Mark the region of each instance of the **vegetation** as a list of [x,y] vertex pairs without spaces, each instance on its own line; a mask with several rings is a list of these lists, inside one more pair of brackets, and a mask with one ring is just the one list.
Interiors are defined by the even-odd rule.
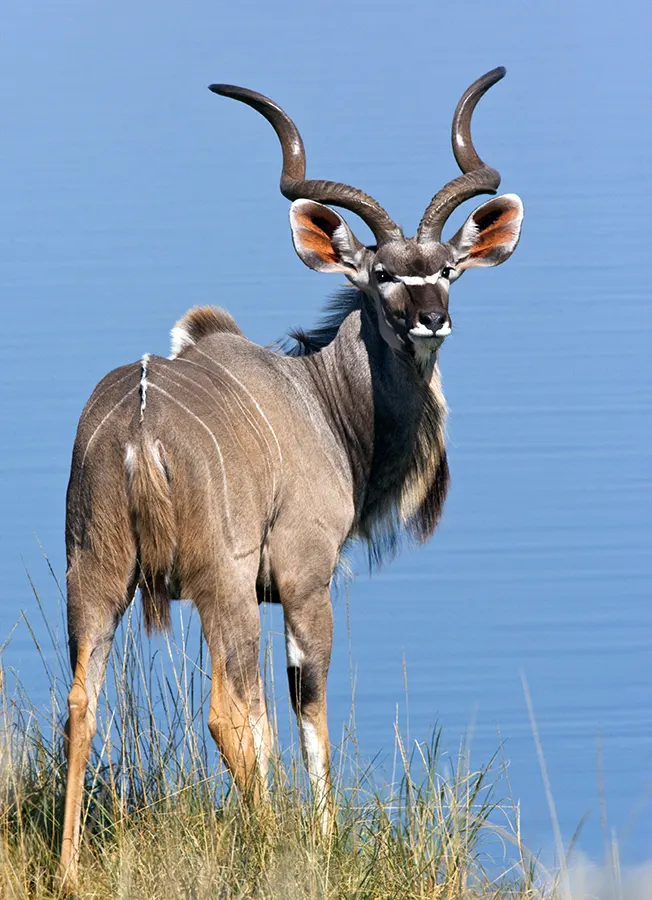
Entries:
[[[512,801],[498,802],[510,793],[505,767],[495,761],[477,772],[469,768],[464,748],[453,761],[443,751],[440,730],[428,744],[407,747],[396,730],[395,763],[400,774],[379,785],[377,770],[358,765],[354,731],[350,728],[335,755],[335,794],[337,826],[330,837],[322,839],[296,750],[276,756],[268,808],[257,814],[234,794],[219,766],[204,722],[207,691],[201,649],[194,660],[189,657],[187,632],[151,653],[131,611],[110,661],[106,696],[101,699],[97,734],[86,782],[79,898],[153,898],[195,900],[225,898],[316,898],[475,900],[482,898],[553,898],[556,888],[521,843],[518,809]],[[36,644],[49,680],[51,703],[47,712],[32,703],[12,670],[0,670],[0,896],[5,900],[61,897],[57,871],[66,765],[61,734],[68,680],[68,663],[53,633],[48,653]]]

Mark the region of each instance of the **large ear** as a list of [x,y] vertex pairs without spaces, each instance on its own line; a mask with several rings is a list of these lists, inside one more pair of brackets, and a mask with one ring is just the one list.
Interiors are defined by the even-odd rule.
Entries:
[[290,221],[294,246],[298,255],[307,266],[317,271],[328,272],[340,272],[353,277],[357,271],[356,257],[362,246],[353,234],[344,220],[332,209],[315,201],[299,199],[293,202],[290,211]]
[[458,270],[479,266],[496,266],[507,260],[514,250],[519,240],[523,215],[523,204],[516,194],[506,194],[492,199],[478,207],[469,217],[461,228],[449,243],[456,252],[456,266]]

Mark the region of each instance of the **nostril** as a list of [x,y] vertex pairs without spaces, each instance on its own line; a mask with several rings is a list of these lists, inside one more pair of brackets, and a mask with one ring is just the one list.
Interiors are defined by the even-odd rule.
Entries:
[[447,321],[447,314],[444,312],[435,311],[430,313],[423,312],[419,313],[419,320],[421,324],[435,331],[442,327]]

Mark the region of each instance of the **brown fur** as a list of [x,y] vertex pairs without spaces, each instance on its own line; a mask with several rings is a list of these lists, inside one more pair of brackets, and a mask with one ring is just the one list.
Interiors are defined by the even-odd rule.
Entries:
[[212,334],[227,333],[244,336],[241,330],[231,315],[225,310],[219,307],[206,305],[192,307],[176,323],[172,333],[181,332],[185,335],[183,345],[172,355],[177,356],[190,346],[197,343],[203,338]]
[[143,433],[137,450],[133,450],[134,454],[133,462],[127,473],[128,490],[135,531],[137,535],[141,593],[145,628],[149,635],[156,630],[166,631],[170,626],[170,594],[168,584],[171,573],[176,543],[176,526],[163,445],[160,441],[153,442]]
[[[69,644],[74,675],[66,734],[69,760],[61,867],[69,884],[74,884],[79,852],[81,798],[98,697],[115,629],[139,583],[147,631],[169,627],[171,596],[185,596],[195,603],[211,658],[210,730],[240,790],[251,787],[254,800],[263,798],[271,738],[259,666],[260,638],[259,598],[276,598],[284,608],[290,696],[300,725],[304,754],[326,832],[331,819],[326,683],[332,649],[333,619],[330,586],[346,541],[362,537],[375,559],[405,536],[423,542],[433,533],[441,513],[449,481],[444,436],[446,409],[435,358],[449,320],[446,266],[495,265],[510,254],[518,237],[510,223],[523,209],[517,197],[483,205],[475,227],[466,224],[451,241],[408,239],[372,199],[357,191],[356,210],[384,228],[376,246],[365,248],[335,211],[312,200],[298,199],[291,208],[292,237],[301,260],[317,270],[343,272],[360,290],[342,295],[325,326],[297,336],[299,347],[287,355],[248,342],[228,312],[214,307],[193,307],[172,331],[173,353],[168,360],[148,356],[109,375],[98,386],[82,414],[76,438],[67,501],[66,531]],[[351,199],[351,188],[327,182],[302,182],[298,132],[292,153],[294,175],[281,181],[283,193],[302,197],[301,184],[328,203]],[[283,140],[291,123],[269,104],[266,114]],[[474,255],[487,257],[469,264],[466,248],[475,242]]]

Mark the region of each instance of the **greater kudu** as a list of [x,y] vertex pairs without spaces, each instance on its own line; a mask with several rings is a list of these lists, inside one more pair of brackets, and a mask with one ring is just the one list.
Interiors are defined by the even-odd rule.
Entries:
[[[449,286],[468,267],[497,265],[511,256],[519,237],[523,206],[516,195],[499,196],[478,207],[450,241],[441,242],[442,227],[457,205],[478,194],[496,192],[501,176],[478,157],[471,139],[470,120],[478,99],[505,74],[499,67],[472,84],[458,103],[452,127],[453,152],[463,174],[447,184],[430,202],[414,238],[407,238],[376,200],[346,184],[306,180],[304,146],[296,126],[279,106],[257,93],[235,86],[211,85],[213,92],[240,100],[260,112],[275,129],[283,151],[281,191],[292,202],[290,220],[295,249],[305,264],[318,271],[342,272],[353,286],[341,294],[322,328],[296,335],[296,350],[287,354],[250,343],[227,312],[208,307],[191,309],[174,328],[171,358],[149,356],[112,372],[99,383],[82,414],[75,443],[67,499],[66,537],[69,644],[74,674],[66,733],[68,772],[61,868],[69,883],[76,878],[84,774],[95,726],[98,697],[115,628],[139,586],[148,630],[169,627],[171,598],[191,598],[197,606],[213,664],[209,728],[238,786],[252,779],[256,797],[265,783],[271,739],[259,669],[259,602],[267,597],[283,603],[290,696],[299,721],[304,757],[326,828],[330,818],[326,685],[332,642],[331,582],[344,543],[362,537],[375,550],[402,534],[425,542],[436,528],[449,481],[444,439],[446,411],[437,364],[438,349],[451,330],[448,302]],[[322,202],[352,210],[370,226],[378,244],[363,247],[341,216]]]

